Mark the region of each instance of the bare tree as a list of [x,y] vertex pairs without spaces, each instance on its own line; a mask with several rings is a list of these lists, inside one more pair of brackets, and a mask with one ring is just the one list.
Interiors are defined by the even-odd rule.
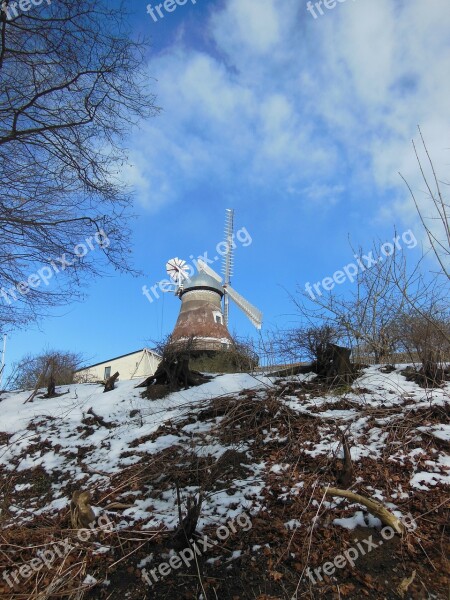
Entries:
[[355,354],[372,356],[376,363],[382,361],[391,355],[398,345],[398,331],[391,326],[409,303],[410,293],[414,289],[415,299],[419,294],[421,277],[416,268],[408,274],[405,256],[400,254],[394,244],[390,244],[389,251],[382,255],[379,250],[384,245],[380,242],[373,244],[373,249],[365,254],[361,248],[357,252],[352,248],[355,260],[350,271],[352,280],[348,288],[340,294],[334,290],[313,296],[305,292],[293,299],[301,314],[311,322],[322,322],[339,334],[340,341],[354,349]]
[[254,338],[247,336],[246,337],[238,336],[234,331],[231,335],[233,342],[232,346],[226,350],[220,351],[217,353],[221,360],[217,361],[219,363],[221,362],[228,372],[247,372],[254,371],[259,365],[260,359],[257,344]]
[[421,364],[421,370],[419,374],[423,376],[423,381],[428,385],[437,385],[446,379],[445,371],[446,365],[450,358],[450,316],[448,307],[432,305],[426,311],[423,306],[420,311],[411,310],[399,316],[395,325],[398,330],[401,341],[401,346],[410,357],[413,362],[418,358]]
[[292,331],[288,338],[295,346],[295,344],[304,351],[310,360],[314,362],[321,362],[330,344],[336,344],[339,340],[340,336],[337,329],[328,324],[324,324],[314,327],[307,327],[303,329],[299,329]]
[[[352,379],[355,372],[350,360],[351,349],[337,345],[342,339],[342,331],[325,322],[296,328],[278,334],[277,345],[279,354],[285,358],[289,357],[292,362],[292,373],[302,373],[310,371],[316,373],[321,380],[333,384],[349,383]],[[311,362],[310,366],[295,365],[296,362],[307,357]]]
[[[102,273],[102,265],[110,264],[119,269],[130,270],[127,258],[129,247],[126,217],[131,198],[128,190],[121,180],[120,173],[127,158],[125,139],[139,120],[154,115],[157,110],[144,68],[147,43],[142,40],[133,41],[127,27],[127,11],[125,2],[113,7],[107,0],[65,0],[28,6],[28,10],[21,10],[22,3],[3,0],[0,15],[0,233],[0,327],[5,328],[28,322],[46,308],[81,296],[81,287],[86,275]],[[58,280],[58,287],[46,285],[53,274]]]
[[418,127],[421,143],[426,156],[426,161],[431,172],[427,173],[424,161],[419,155],[419,151],[414,140],[412,142],[415,154],[420,170],[423,181],[425,184],[429,201],[426,208],[417,199],[412,188],[403,175],[400,173],[409,190],[422,224],[424,228],[432,250],[445,276],[450,280],[450,225],[449,218],[450,204],[443,191],[444,186],[448,187],[450,183],[440,180],[437,174],[422,133],[420,127]]
[[286,362],[292,363],[305,361],[305,359],[314,362],[321,361],[328,345],[336,343],[340,340],[340,335],[336,328],[326,323],[317,323],[277,332],[274,336],[277,354]]
[[365,257],[371,256],[370,268],[363,264],[361,251],[354,255],[360,268],[354,274],[353,286],[339,294],[333,291],[312,298],[306,293],[294,300],[301,313],[309,319],[320,317],[324,323],[330,324],[340,331],[354,349],[354,358],[364,362],[370,358],[376,363],[392,360],[395,352],[403,349],[413,360],[418,358],[421,365],[420,372],[411,374],[413,378],[428,385],[440,383],[445,377],[444,361],[449,359],[450,337],[448,299],[448,281],[441,278],[424,275],[422,271],[423,257],[417,262],[412,270],[407,268],[405,256],[397,253],[394,244],[390,244],[388,252],[377,254],[376,248]]
[[21,388],[26,389],[46,387],[52,388],[54,392],[56,386],[69,384],[73,383],[74,374],[81,366],[83,362],[83,358],[79,353],[55,350],[49,350],[35,355],[29,354],[25,356],[13,366],[14,377],[9,383],[9,387],[15,389]]

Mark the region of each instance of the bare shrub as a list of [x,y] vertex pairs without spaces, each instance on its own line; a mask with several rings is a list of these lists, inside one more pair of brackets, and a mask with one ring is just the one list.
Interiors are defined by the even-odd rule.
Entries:
[[435,308],[426,312],[422,309],[420,313],[413,311],[403,314],[398,319],[396,325],[401,341],[401,345],[414,363],[417,356],[421,364],[421,372],[428,384],[440,384],[445,378],[445,370],[446,364],[450,359],[450,323],[448,311],[444,309],[439,310]]
[[14,377],[9,386],[16,389],[20,388],[29,389],[36,387],[40,388],[43,387],[72,384],[74,380],[74,372],[79,369],[83,361],[83,355],[67,351],[48,350],[43,353],[34,355],[30,354],[26,355],[13,366]]

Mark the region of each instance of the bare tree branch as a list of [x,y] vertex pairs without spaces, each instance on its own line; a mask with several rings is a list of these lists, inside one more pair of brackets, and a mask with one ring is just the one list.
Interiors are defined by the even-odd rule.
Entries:
[[[149,44],[144,40],[133,40],[128,29],[126,2],[112,8],[107,0],[60,0],[13,13],[10,1],[6,0],[0,15],[0,330],[23,324],[42,314],[50,307],[82,297],[82,285],[89,275],[100,274],[108,264],[131,273],[128,220],[132,197],[119,175],[128,159],[125,141],[133,127],[141,120],[153,116],[158,112],[145,70],[146,52]],[[56,271],[59,287],[43,285],[31,287],[23,294],[23,281],[63,256],[67,258],[66,268]],[[80,258],[75,248],[100,232],[108,238],[108,244],[96,245]],[[11,302],[11,291],[18,298]]]
[[[420,205],[411,186],[400,172],[400,176],[405,183],[409,191],[433,252],[440,265],[443,274],[450,280],[450,225],[448,211],[450,206],[445,200],[442,190],[442,185],[437,175],[435,168],[420,127],[418,127],[420,138],[431,170],[434,189],[433,189],[414,140],[411,140],[422,177],[428,191],[428,196],[431,200],[434,207],[435,212],[426,217],[425,207]],[[434,221],[434,228],[428,222],[429,220]]]

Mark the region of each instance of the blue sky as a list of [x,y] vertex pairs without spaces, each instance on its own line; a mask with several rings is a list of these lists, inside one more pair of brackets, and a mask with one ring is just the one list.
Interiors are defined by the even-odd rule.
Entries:
[[[264,312],[264,329],[293,325],[298,319],[289,297],[300,286],[321,280],[353,260],[347,237],[357,246],[370,250],[373,238],[390,241],[395,226],[400,233],[411,228],[419,241],[424,238],[399,170],[424,199],[423,190],[411,144],[420,123],[438,170],[446,176],[449,164],[450,6],[447,0],[345,0],[314,20],[303,0],[190,0],[155,22],[147,12],[145,0],[133,0],[129,7],[136,33],[144,33],[153,40],[146,70],[162,112],[129,134],[129,164],[121,175],[136,191],[132,242],[134,262],[146,275],[138,279],[113,273],[89,283],[86,301],[55,310],[49,318],[9,337],[7,359],[9,366],[26,353],[51,347],[82,352],[92,363],[137,349],[172,331],[178,312],[179,300],[170,293],[151,304],[142,294],[142,285],[150,286],[165,277],[165,262],[170,258],[204,254],[215,255],[215,246],[222,238],[225,208],[235,208],[236,229],[247,228],[253,243],[236,249],[234,287]],[[230,329],[244,335],[255,332],[250,323],[232,307]]]

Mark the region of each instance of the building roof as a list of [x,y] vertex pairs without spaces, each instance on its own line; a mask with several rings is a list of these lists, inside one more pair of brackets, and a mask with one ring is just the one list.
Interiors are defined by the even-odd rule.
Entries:
[[203,272],[199,272],[192,277],[186,280],[183,285],[183,289],[181,295],[186,292],[198,288],[209,289],[217,292],[223,296],[224,292],[223,287],[220,282],[219,282],[211,276]]
[[143,348],[138,350],[121,355],[113,358],[107,359],[91,365],[86,366],[81,368],[74,372],[80,372],[100,365],[116,360],[129,356],[143,352],[145,350],[158,357],[160,357],[160,355],[156,352],[155,351],[148,348]]

